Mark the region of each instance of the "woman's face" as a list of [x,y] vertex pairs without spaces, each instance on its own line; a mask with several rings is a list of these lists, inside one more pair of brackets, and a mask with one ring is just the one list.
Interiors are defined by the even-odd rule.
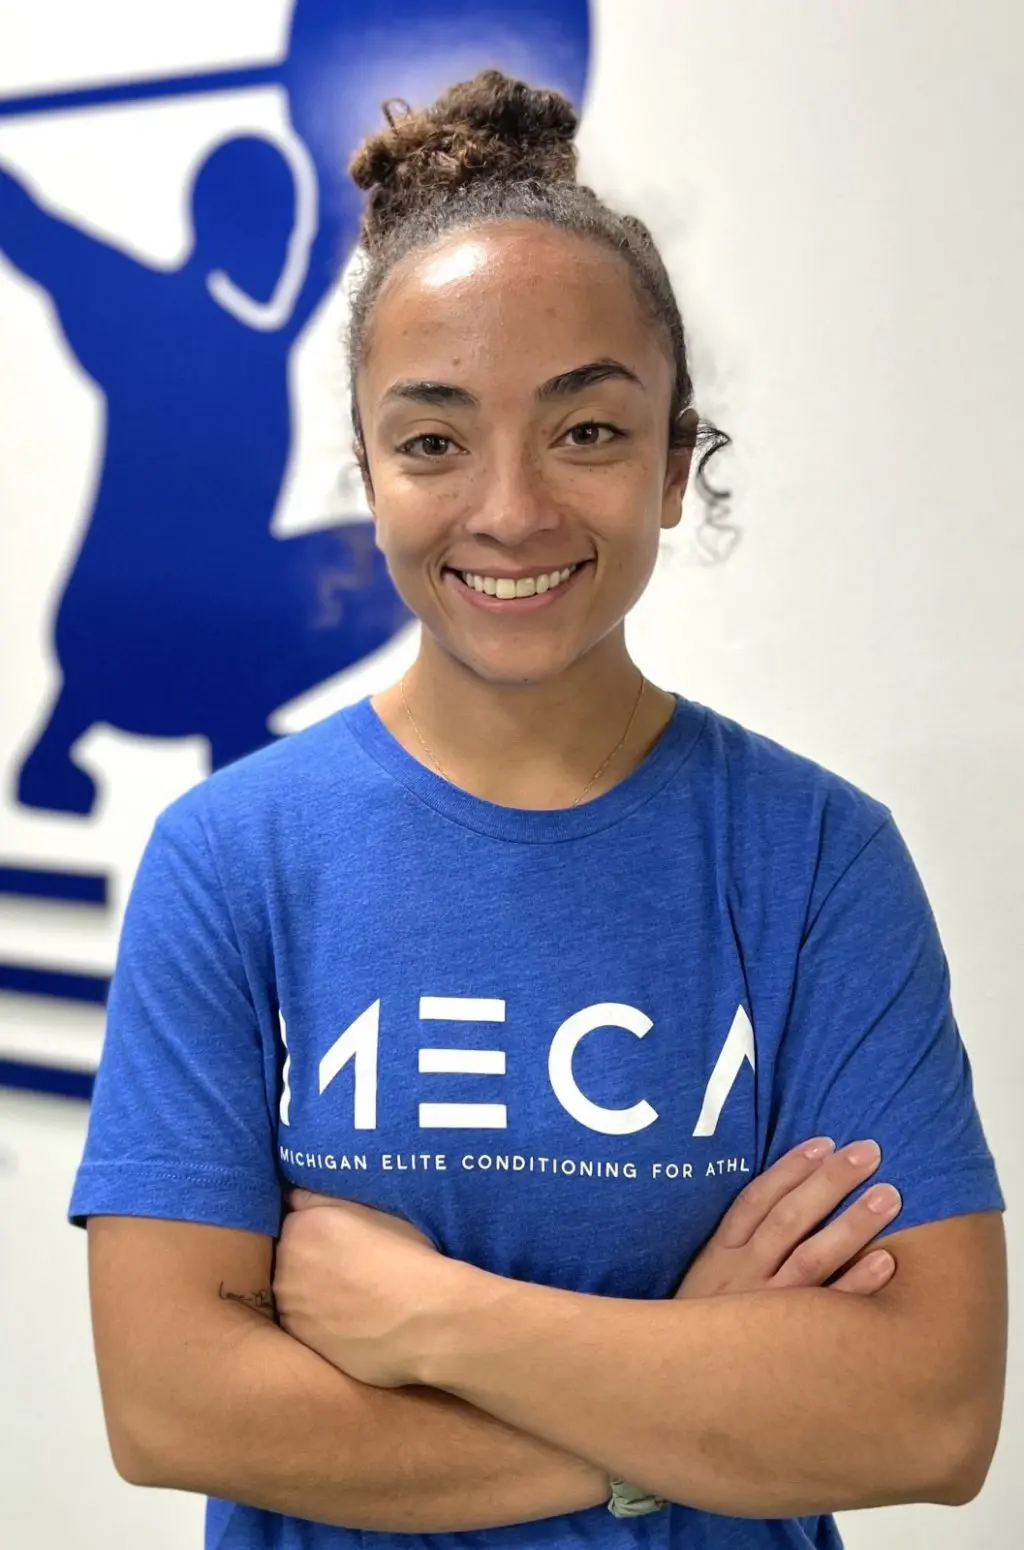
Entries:
[[357,390],[377,539],[399,593],[445,650],[487,681],[509,684],[546,681],[566,670],[615,630],[644,590],[656,562],[660,531],[677,523],[691,455],[667,449],[673,370],[658,330],[641,308],[624,261],[595,242],[537,223],[507,223],[461,232],[402,263],[389,278],[374,308]]

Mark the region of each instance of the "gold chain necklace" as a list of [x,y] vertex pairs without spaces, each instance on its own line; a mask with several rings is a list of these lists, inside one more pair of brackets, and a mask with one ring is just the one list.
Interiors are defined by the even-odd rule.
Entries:
[[[641,674],[640,687],[624,732],[621,738],[588,781],[579,795],[570,806],[575,807],[581,804],[588,793],[599,779],[625,744],[632,729],[646,686],[646,678]],[[418,742],[439,775],[450,784],[454,784],[446,773],[435,755],[426,742],[410,709],[405,690],[405,676],[400,681],[400,692],[403,708]]]

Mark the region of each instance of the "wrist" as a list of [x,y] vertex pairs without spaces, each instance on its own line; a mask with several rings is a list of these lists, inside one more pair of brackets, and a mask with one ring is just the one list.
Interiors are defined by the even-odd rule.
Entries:
[[611,1486],[608,1471],[599,1466],[580,1459],[573,1458],[573,1477],[578,1484],[579,1494],[574,1506],[570,1510],[583,1510],[596,1507],[607,1507],[610,1498]]
[[471,1374],[485,1358],[492,1328],[501,1328],[501,1320],[511,1316],[511,1305],[522,1284],[458,1261],[446,1261],[446,1273],[441,1294],[420,1312],[412,1364],[416,1375],[408,1381],[464,1397],[471,1384]]

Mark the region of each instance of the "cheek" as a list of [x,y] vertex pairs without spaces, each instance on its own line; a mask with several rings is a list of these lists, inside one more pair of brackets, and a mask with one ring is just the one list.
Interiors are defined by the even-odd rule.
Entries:
[[660,528],[663,499],[663,478],[653,461],[609,464],[605,469],[588,473],[578,484],[572,495],[572,504],[590,528],[614,550],[620,562],[628,565],[628,550],[645,551],[650,539],[655,541]]
[[464,492],[456,480],[419,480],[397,477],[382,480],[378,486],[376,502],[376,523],[378,544],[385,556],[396,565],[421,560],[446,541],[461,519],[466,505]]

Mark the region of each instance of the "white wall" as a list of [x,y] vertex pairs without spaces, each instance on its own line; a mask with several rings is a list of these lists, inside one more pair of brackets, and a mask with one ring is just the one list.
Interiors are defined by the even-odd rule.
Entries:
[[[1010,1203],[1011,1276],[1024,1272],[1024,1238],[1013,1210],[1024,1180],[1015,1122],[1024,1097],[1024,1046],[1013,1019],[1024,904],[1022,621],[1024,466],[1019,458],[1024,311],[1018,259],[1024,243],[1024,93],[1019,82],[1024,16],[1015,0],[771,0],[600,0],[595,64],[584,137],[587,176],[650,219],[670,258],[693,333],[702,403],[735,435],[736,515],[745,537],[727,565],[710,569],[675,542],[634,620],[634,646],[651,674],[838,770],[892,806],[929,889],[952,968],[954,1005],[974,1066],[978,1100]],[[130,1489],[107,1461],[88,1335],[83,1238],[61,1224],[86,1116],[71,1103],[6,1094],[0,1107],[0,1542],[40,1550],[92,1550],[101,1543],[181,1550],[200,1543],[198,1502]],[[17,574],[18,607],[3,597],[0,669],[7,722],[0,757],[14,759],[16,675],[37,670],[18,642],[39,636],[54,543],[66,543],[95,428],[89,397],[58,346],[45,308],[0,260],[0,429],[9,556],[2,588]],[[1016,1550],[1024,1536],[1024,1496],[1014,1462],[1024,1456],[1024,1369],[1014,1341],[1002,1444],[983,1495],[966,1509],[905,1508],[849,1516],[843,1525],[851,1550]],[[129,796],[142,783],[154,803],[195,778],[197,753],[96,744],[95,761],[123,788],[134,834],[149,816]],[[180,9],[180,28],[151,48],[169,67],[192,58],[187,33],[217,19],[222,49],[246,26],[270,49],[284,5],[206,4]],[[26,391],[40,414],[55,390],[71,405],[66,434],[72,473],[23,463]],[[312,718],[391,671],[387,663],[295,710],[291,725]],[[64,925],[45,910],[14,917],[9,902],[0,911],[0,942]],[[0,1035],[52,1014],[0,997]],[[82,1013],[62,1020],[59,1038],[94,1045],[99,1031]],[[0,0],[0,37],[22,28],[23,6]],[[333,328],[312,329],[308,352],[322,363]],[[111,942],[99,934],[79,955],[102,964]],[[74,842],[68,827],[44,837],[56,856]],[[91,40],[104,32],[98,20],[117,0],[95,0]],[[3,846],[19,841],[10,815],[0,814]],[[13,133],[0,126],[0,156],[13,152]],[[25,72],[47,74],[27,47]],[[52,14],[79,8],[47,0]]]

